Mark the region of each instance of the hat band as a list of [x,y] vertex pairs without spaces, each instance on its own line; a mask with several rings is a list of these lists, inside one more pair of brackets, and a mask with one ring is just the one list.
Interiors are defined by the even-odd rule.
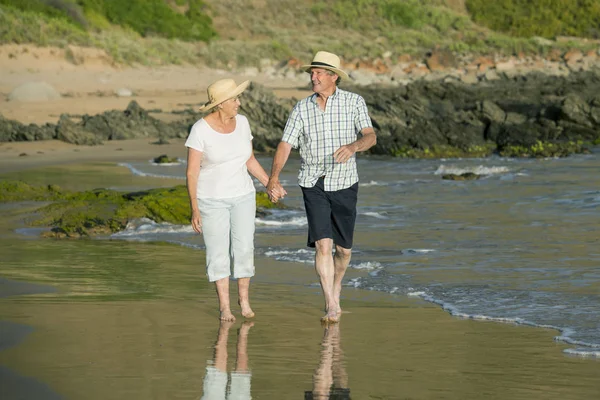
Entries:
[[334,66],[333,65],[321,62],[315,61],[314,60],[311,64],[311,66],[324,66],[337,69],[339,68]]

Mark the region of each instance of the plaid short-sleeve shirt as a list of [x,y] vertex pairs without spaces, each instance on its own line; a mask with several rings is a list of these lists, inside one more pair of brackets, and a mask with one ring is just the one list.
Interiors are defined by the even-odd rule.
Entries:
[[356,164],[355,154],[345,163],[335,163],[333,153],[340,147],[356,141],[361,131],[372,126],[365,101],[360,95],[337,88],[334,94],[328,98],[325,111],[321,110],[318,105],[316,93],[298,102],[292,111],[285,127],[282,141],[288,143],[299,150],[301,157],[301,165],[299,173],[299,185],[303,187],[313,187],[321,176],[325,176],[324,187],[325,191],[336,191],[350,187],[359,180]]

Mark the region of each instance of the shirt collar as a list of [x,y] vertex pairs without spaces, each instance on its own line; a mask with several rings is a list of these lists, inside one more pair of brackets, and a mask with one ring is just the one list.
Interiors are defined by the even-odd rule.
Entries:
[[[330,99],[336,99],[340,90],[337,86],[334,92],[331,96],[328,97],[328,101]],[[310,99],[312,103],[317,104],[316,100],[318,96],[318,94],[317,93],[313,93]]]

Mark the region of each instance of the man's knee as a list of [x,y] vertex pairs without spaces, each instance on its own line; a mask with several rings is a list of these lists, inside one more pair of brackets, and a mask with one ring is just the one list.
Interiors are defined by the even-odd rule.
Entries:
[[315,243],[315,249],[318,255],[331,255],[333,247],[333,240],[329,238],[325,238],[323,239],[317,240]]
[[344,259],[348,259],[352,256],[351,255],[352,250],[350,249],[345,248],[338,245],[336,245],[336,249],[335,256]]

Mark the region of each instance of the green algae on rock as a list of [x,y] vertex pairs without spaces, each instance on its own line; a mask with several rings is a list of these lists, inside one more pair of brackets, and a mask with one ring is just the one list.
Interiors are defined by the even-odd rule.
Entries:
[[165,154],[163,154],[153,159],[153,162],[157,164],[165,164],[178,163],[180,162],[178,158],[176,157],[169,157]]
[[[44,234],[50,237],[85,237],[113,233],[124,229],[131,219],[148,218],[156,222],[164,222],[176,224],[189,224],[190,212],[188,195],[186,185],[180,185],[170,188],[160,188],[127,193],[106,189],[97,189],[80,192],[65,191],[54,185],[40,186],[33,186],[21,181],[1,181],[0,186],[0,202],[33,201],[49,201],[53,203],[41,207],[27,221],[30,225],[52,227],[51,231]],[[286,207],[281,203],[271,203],[265,192],[257,192],[257,215],[266,215],[268,209]]]

